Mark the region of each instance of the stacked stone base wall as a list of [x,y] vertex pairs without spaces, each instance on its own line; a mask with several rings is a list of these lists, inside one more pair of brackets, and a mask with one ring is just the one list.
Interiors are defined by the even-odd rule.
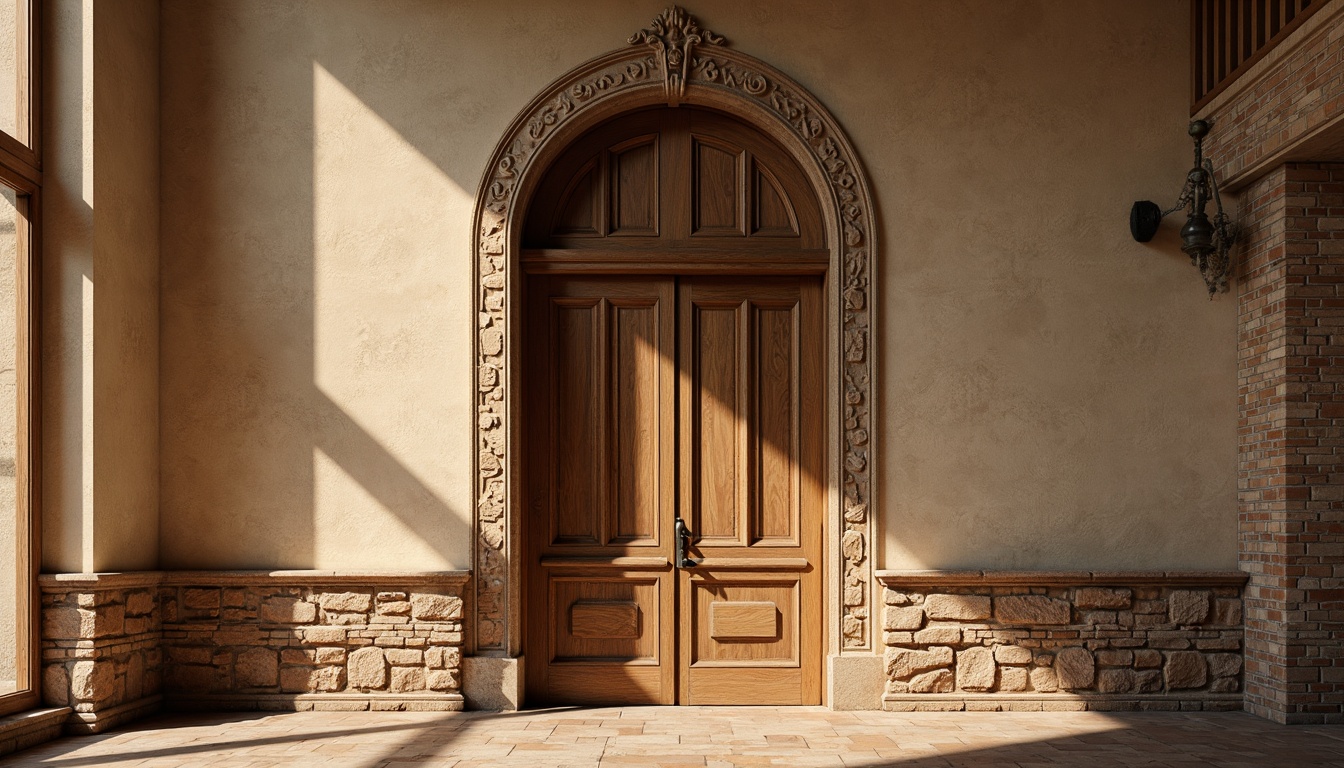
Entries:
[[1014,711],[1117,710],[1233,710],[1242,708],[1242,585],[1246,579],[1242,573],[934,572],[889,571],[878,574],[884,586],[883,633],[887,679],[882,707],[889,710],[1010,710]]
[[158,598],[159,573],[108,574],[66,574],[40,577],[42,614],[41,621],[42,687],[45,705],[74,709],[65,729],[71,732],[102,732],[158,708],[162,687],[161,613]]
[[363,710],[462,710],[461,673],[465,572],[401,574],[351,574],[293,571],[289,572],[161,572],[43,576],[43,694],[47,704],[74,708],[67,731],[99,732],[159,708],[161,702],[175,709]]

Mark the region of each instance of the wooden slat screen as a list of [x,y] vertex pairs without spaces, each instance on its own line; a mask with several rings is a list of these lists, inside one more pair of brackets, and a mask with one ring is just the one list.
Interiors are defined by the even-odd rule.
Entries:
[[1192,113],[1200,109],[1327,2],[1327,0],[1192,0],[1192,70],[1193,84]]

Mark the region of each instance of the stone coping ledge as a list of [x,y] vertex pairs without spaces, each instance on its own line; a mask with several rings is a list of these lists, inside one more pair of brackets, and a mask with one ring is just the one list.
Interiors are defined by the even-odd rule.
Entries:
[[41,574],[37,580],[43,592],[60,593],[76,590],[108,590],[155,586],[197,586],[288,584],[334,586],[429,585],[462,585],[471,578],[471,570],[433,571],[347,571],[325,570],[192,570],[188,571],[151,571]]
[[55,707],[29,710],[6,716],[0,717],[0,739],[8,739],[37,730],[55,725],[62,725],[71,714],[73,710],[69,707]]
[[953,570],[879,570],[874,573],[879,582],[888,587],[941,586],[1075,586],[1153,584],[1173,586],[1222,586],[1239,587],[1247,581],[1249,574],[1239,571],[1037,571]]
[[982,694],[962,693],[940,694],[888,694],[883,695],[882,708],[887,711],[1003,711],[1007,712],[1042,711],[1229,711],[1243,709],[1243,695],[1239,693],[1222,694],[1192,693],[1187,695],[1105,694]]
[[221,693],[217,694],[169,693],[165,699],[172,709],[192,711],[206,710],[233,711],[463,711],[465,703],[462,693],[417,694],[342,693],[291,694],[241,694]]
[[0,757],[59,737],[66,722],[72,711],[69,707],[34,709],[7,716],[0,716]]
[[94,712],[74,712],[68,719],[64,727],[65,733],[73,735],[98,734],[160,711],[163,699],[162,695],[157,694]]

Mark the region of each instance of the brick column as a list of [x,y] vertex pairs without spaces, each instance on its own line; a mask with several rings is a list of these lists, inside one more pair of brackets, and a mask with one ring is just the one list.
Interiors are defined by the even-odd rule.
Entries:
[[1285,723],[1344,723],[1344,164],[1295,164],[1280,165],[1243,192],[1246,237],[1239,279],[1239,519],[1241,568],[1251,574],[1245,595],[1245,704],[1248,711]]

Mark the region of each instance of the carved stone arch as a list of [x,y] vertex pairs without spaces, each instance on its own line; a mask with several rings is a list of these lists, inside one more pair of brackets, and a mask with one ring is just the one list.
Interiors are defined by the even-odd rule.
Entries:
[[698,27],[694,18],[674,7],[629,39],[630,46],[587,62],[556,80],[520,112],[498,143],[476,195],[474,240],[478,329],[474,339],[477,381],[474,598],[467,628],[469,652],[483,656],[514,656],[520,649],[519,571],[515,551],[521,514],[516,463],[516,324],[510,314],[518,299],[518,261],[527,206],[546,169],[565,147],[590,128],[614,116],[648,106],[688,104],[723,110],[774,138],[803,168],[822,206],[831,258],[828,274],[828,473],[829,517],[827,550],[830,646],[832,655],[873,653],[873,445],[870,441],[875,373],[873,349],[876,224],[868,182],[851,145],[833,117],[816,98],[774,67],[727,47],[724,39]]

